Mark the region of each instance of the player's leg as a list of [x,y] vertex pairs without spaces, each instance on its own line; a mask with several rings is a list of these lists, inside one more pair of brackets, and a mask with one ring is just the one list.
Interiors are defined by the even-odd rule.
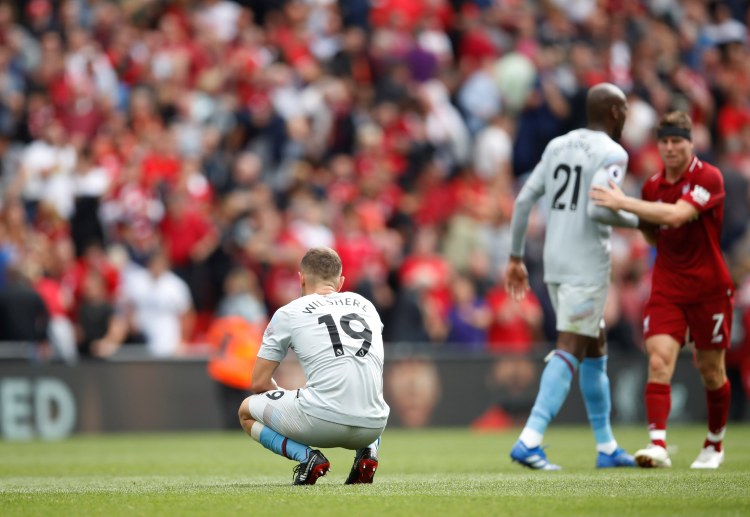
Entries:
[[541,447],[544,434],[549,424],[557,414],[568,395],[573,378],[586,349],[589,338],[571,332],[567,330],[570,325],[570,304],[566,299],[564,286],[550,284],[548,287],[553,306],[557,315],[558,337],[555,350],[546,357],[546,365],[541,375],[539,391],[529,417],[521,433],[510,454],[512,460],[530,468],[544,470],[559,470],[559,466],[550,463]]
[[667,334],[658,334],[646,338],[646,350],[649,358],[648,369],[648,379],[645,391],[645,401],[650,443],[646,448],[635,452],[635,459],[639,466],[648,468],[655,467],[671,467],[671,461],[666,447],[667,427],[668,418],[671,407],[671,389],[670,385],[681,344],[675,337]]
[[695,308],[698,313],[694,314],[692,308],[688,312],[688,318],[692,323],[691,328],[696,344],[696,359],[698,368],[706,393],[708,424],[708,432],[701,452],[690,468],[717,469],[724,459],[723,439],[725,434],[731,400],[731,387],[726,374],[725,359],[725,351],[729,344],[732,315],[731,298],[714,301],[706,302]]
[[[283,403],[295,396],[296,390],[292,391],[279,390],[251,396],[245,399],[241,405],[238,414],[242,426],[246,433],[266,448],[279,455],[301,462],[308,458],[312,449],[307,446],[290,439],[276,431],[272,426],[278,427],[281,419],[281,415],[284,410]],[[277,418],[267,418],[273,412]],[[262,421],[263,417],[275,423]],[[259,418],[254,415],[263,415]]]
[[611,408],[611,402],[610,383],[607,371],[606,338],[604,331],[604,323],[602,319],[599,339],[590,343],[579,369],[579,385],[584,401],[589,421],[595,437],[597,452],[596,468],[623,467],[630,467],[635,466],[634,458],[623,449],[619,447],[612,430],[610,418]]
[[378,453],[381,441],[380,435],[376,440],[366,447],[357,449],[355,453],[354,463],[344,484],[369,484],[373,482],[373,479],[378,466]]
[[650,442],[647,447],[636,452],[634,456],[640,467],[670,467],[671,463],[666,444],[667,422],[671,406],[671,382],[680,348],[684,342],[687,330],[687,319],[682,307],[662,298],[652,296],[644,311],[643,331],[646,341],[645,345],[648,358],[648,377],[644,395]]
[[321,452],[289,437],[290,434],[299,435],[303,433],[302,424],[303,416],[294,402],[297,390],[278,390],[248,397],[241,405],[238,414],[241,425],[247,434],[266,448],[279,455],[300,462],[295,469],[295,484],[314,484],[318,477],[325,475],[331,465]]
[[575,354],[568,351],[576,347],[575,343],[580,336],[567,333],[560,333],[558,337],[557,348],[546,357],[546,365],[541,376],[539,390],[529,417],[520,435],[511,452],[511,459],[523,465],[534,469],[549,470],[560,470],[559,466],[550,463],[541,447],[544,435],[550,423],[560,410],[568,395],[572,381],[579,364],[579,360]]
[[731,400],[731,387],[726,376],[725,365],[725,350],[696,350],[696,357],[701,377],[706,393],[708,424],[708,431],[701,450],[696,460],[691,464],[691,468],[702,469],[713,469],[718,468],[724,459],[723,441],[725,434]]
[[355,460],[345,483],[350,484],[372,483],[378,464],[378,454],[380,443],[380,438],[385,428],[369,428],[353,426],[331,422],[303,413],[300,418],[300,436],[295,435],[295,431],[289,430],[290,438],[296,438],[316,446],[325,447],[340,447],[355,450]]

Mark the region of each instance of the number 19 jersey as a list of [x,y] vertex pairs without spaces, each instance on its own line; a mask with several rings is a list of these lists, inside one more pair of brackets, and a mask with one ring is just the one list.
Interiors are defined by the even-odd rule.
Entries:
[[597,222],[588,214],[589,192],[593,183],[604,184],[610,179],[620,185],[624,178],[628,160],[626,151],[604,132],[584,128],[575,130],[554,139],[547,145],[541,159],[524,186],[535,199],[545,195],[545,210],[548,214],[544,248],[544,278],[546,283],[565,283],[579,285],[608,284],[610,275],[611,226]]
[[299,391],[300,407],[307,414],[331,422],[359,427],[376,428],[385,426],[390,410],[383,397],[383,380],[384,352],[382,336],[383,325],[374,305],[357,293],[343,292],[325,295],[313,294],[298,298],[276,311],[266,329],[258,356],[267,360],[281,362],[290,348],[294,350],[307,378],[307,385]]

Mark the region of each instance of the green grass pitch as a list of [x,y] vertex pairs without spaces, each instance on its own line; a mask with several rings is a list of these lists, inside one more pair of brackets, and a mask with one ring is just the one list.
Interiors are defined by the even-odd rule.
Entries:
[[[79,436],[62,442],[0,443],[0,515],[109,516],[195,515],[220,516],[414,516],[546,516],[561,517],[586,515],[649,516],[661,515],[750,516],[750,425],[729,427],[726,440],[727,460],[719,471],[693,471],[688,468],[703,442],[704,426],[673,426],[668,433],[674,468],[661,470],[629,469],[595,470],[593,437],[586,426],[552,426],[546,437],[549,458],[565,467],[561,472],[534,472],[511,463],[507,455],[518,431],[479,434],[464,429],[408,430],[386,430],[381,450],[380,466],[373,485],[344,486],[354,453],[339,449],[325,449],[333,470],[312,487],[290,487],[294,463],[268,452],[241,432]],[[645,426],[616,428],[617,440],[631,452],[646,443]]]

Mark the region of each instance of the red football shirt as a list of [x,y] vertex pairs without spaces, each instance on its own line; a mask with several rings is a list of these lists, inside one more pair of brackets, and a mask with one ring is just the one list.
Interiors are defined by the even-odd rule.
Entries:
[[643,185],[642,198],[647,201],[674,203],[681,199],[693,205],[699,212],[699,217],[677,228],[660,227],[657,232],[657,255],[654,267],[651,297],[659,296],[678,303],[689,303],[727,295],[733,285],[720,248],[720,237],[724,211],[723,204],[725,194],[722,173],[714,166],[693,157],[685,172],[678,181],[672,184],[666,180],[664,171],[653,176]]

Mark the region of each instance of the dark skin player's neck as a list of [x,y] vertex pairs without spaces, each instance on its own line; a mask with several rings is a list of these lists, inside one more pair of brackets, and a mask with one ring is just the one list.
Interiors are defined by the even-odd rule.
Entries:
[[614,139],[612,130],[605,124],[600,122],[593,122],[587,125],[587,129],[595,131],[599,131],[603,132],[609,136],[609,137]]

